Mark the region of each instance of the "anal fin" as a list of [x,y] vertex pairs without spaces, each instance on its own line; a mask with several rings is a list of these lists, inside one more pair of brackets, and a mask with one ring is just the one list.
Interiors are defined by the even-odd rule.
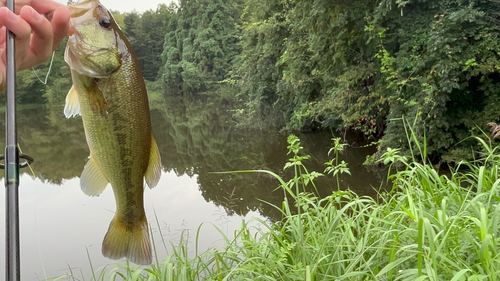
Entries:
[[80,185],[82,190],[86,195],[93,196],[97,196],[101,194],[104,190],[109,182],[104,176],[101,171],[96,162],[90,157],[83,170],[80,180]]

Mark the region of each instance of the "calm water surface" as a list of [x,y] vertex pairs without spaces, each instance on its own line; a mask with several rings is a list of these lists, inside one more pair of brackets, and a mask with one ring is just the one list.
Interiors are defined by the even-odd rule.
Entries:
[[[286,135],[270,131],[252,131],[237,129],[223,104],[180,99],[153,103],[151,113],[155,136],[162,156],[163,172],[157,188],[145,190],[146,211],[161,260],[170,252],[161,244],[179,243],[183,230],[187,230],[192,242],[199,226],[203,224],[199,243],[202,250],[222,245],[222,239],[212,225],[220,227],[230,236],[239,226],[243,218],[259,217],[274,220],[279,219],[279,212],[258,200],[259,198],[278,205],[283,198],[281,191],[272,192],[278,185],[276,180],[262,174],[217,174],[212,172],[252,169],[269,169],[288,180],[290,173],[282,168],[290,157],[287,153]],[[89,256],[94,269],[110,264],[110,269],[117,262],[101,257],[101,244],[116,207],[110,185],[100,197],[88,197],[80,191],[79,178],[89,154],[80,118],[64,119],[62,107],[28,109],[20,111],[18,117],[18,136],[21,149],[35,159],[32,172],[27,169],[22,170],[20,189],[21,272],[23,280],[38,280],[67,274],[71,271],[79,280],[91,280]],[[373,186],[378,187],[386,172],[377,169],[369,170],[361,164],[367,155],[374,152],[372,148],[360,148],[352,144],[341,157],[349,164],[352,176],[341,176],[342,187],[349,187],[361,194],[374,196]],[[332,137],[331,131],[297,135],[302,139],[303,153],[312,156],[308,163],[309,170],[323,171]],[[329,177],[323,177],[317,183],[320,195],[327,195],[337,188],[335,182]],[[0,276],[4,276],[4,254],[0,254]],[[4,211],[4,192],[0,192],[0,208]],[[4,147],[4,131],[0,130],[0,145]],[[3,223],[0,238],[5,241]],[[2,242],[0,248],[3,253],[6,247]],[[0,126],[5,127],[2,119]]]

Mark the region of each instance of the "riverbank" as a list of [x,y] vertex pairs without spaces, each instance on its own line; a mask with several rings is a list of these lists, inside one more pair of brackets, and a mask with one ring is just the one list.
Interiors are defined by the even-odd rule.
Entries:
[[[149,268],[136,268],[129,264],[96,273],[97,280],[114,280],[119,277],[128,280],[454,280],[497,280],[500,272],[499,246],[500,208],[498,163],[500,158],[495,149],[484,142],[484,157],[474,162],[460,162],[448,176],[438,174],[434,166],[411,161],[397,154],[397,150],[388,151],[383,157],[389,164],[398,162],[405,166],[387,178],[394,183],[392,191],[380,193],[377,199],[357,195],[353,192],[339,190],[324,198],[318,198],[314,193],[304,192],[306,185],[314,185],[314,178],[348,171],[345,167],[334,161],[332,173],[325,175],[307,170],[307,156],[301,154],[300,141],[289,138],[289,153],[292,157],[286,167],[295,171],[295,177],[287,181],[267,171],[254,171],[274,175],[281,183],[280,188],[286,195],[281,206],[273,206],[283,214],[283,219],[275,223],[261,220],[243,221],[240,229],[234,233],[234,239],[230,239],[219,230],[226,245],[200,253],[195,249],[187,249],[187,241],[182,241],[166,261],[157,261]],[[195,239],[203,235],[203,230],[199,227]]]

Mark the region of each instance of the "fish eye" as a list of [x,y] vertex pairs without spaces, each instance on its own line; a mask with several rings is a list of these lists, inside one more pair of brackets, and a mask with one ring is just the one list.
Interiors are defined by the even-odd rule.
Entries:
[[107,29],[111,26],[111,23],[109,19],[107,18],[101,18],[99,21],[100,26]]

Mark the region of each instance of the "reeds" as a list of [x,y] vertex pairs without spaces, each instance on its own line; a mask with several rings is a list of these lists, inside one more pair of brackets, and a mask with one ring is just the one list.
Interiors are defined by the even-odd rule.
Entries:
[[[268,171],[252,171],[273,174],[281,183],[279,187],[285,195],[281,206],[275,206],[283,215],[282,221],[272,222],[259,219],[243,220],[241,226],[230,239],[219,229],[225,243],[224,248],[211,250],[188,257],[187,241],[181,241],[172,254],[162,263],[157,263],[147,269],[133,269],[128,263],[97,280],[220,280],[432,280],[500,280],[500,247],[499,243],[500,213],[500,184],[498,164],[499,158],[492,153],[497,152],[484,141],[486,154],[472,162],[462,162],[447,175],[440,175],[432,165],[408,161],[393,150],[388,154],[391,162],[404,160],[404,168],[388,177],[393,183],[392,191],[379,194],[378,198],[362,197],[348,190],[336,191],[324,198],[317,197],[314,192],[306,192],[320,174],[306,170],[304,162],[309,157],[300,155],[300,140],[291,138],[289,147],[292,157],[285,167],[294,169],[295,176],[287,181]],[[196,241],[202,236],[201,225],[196,234]]]

